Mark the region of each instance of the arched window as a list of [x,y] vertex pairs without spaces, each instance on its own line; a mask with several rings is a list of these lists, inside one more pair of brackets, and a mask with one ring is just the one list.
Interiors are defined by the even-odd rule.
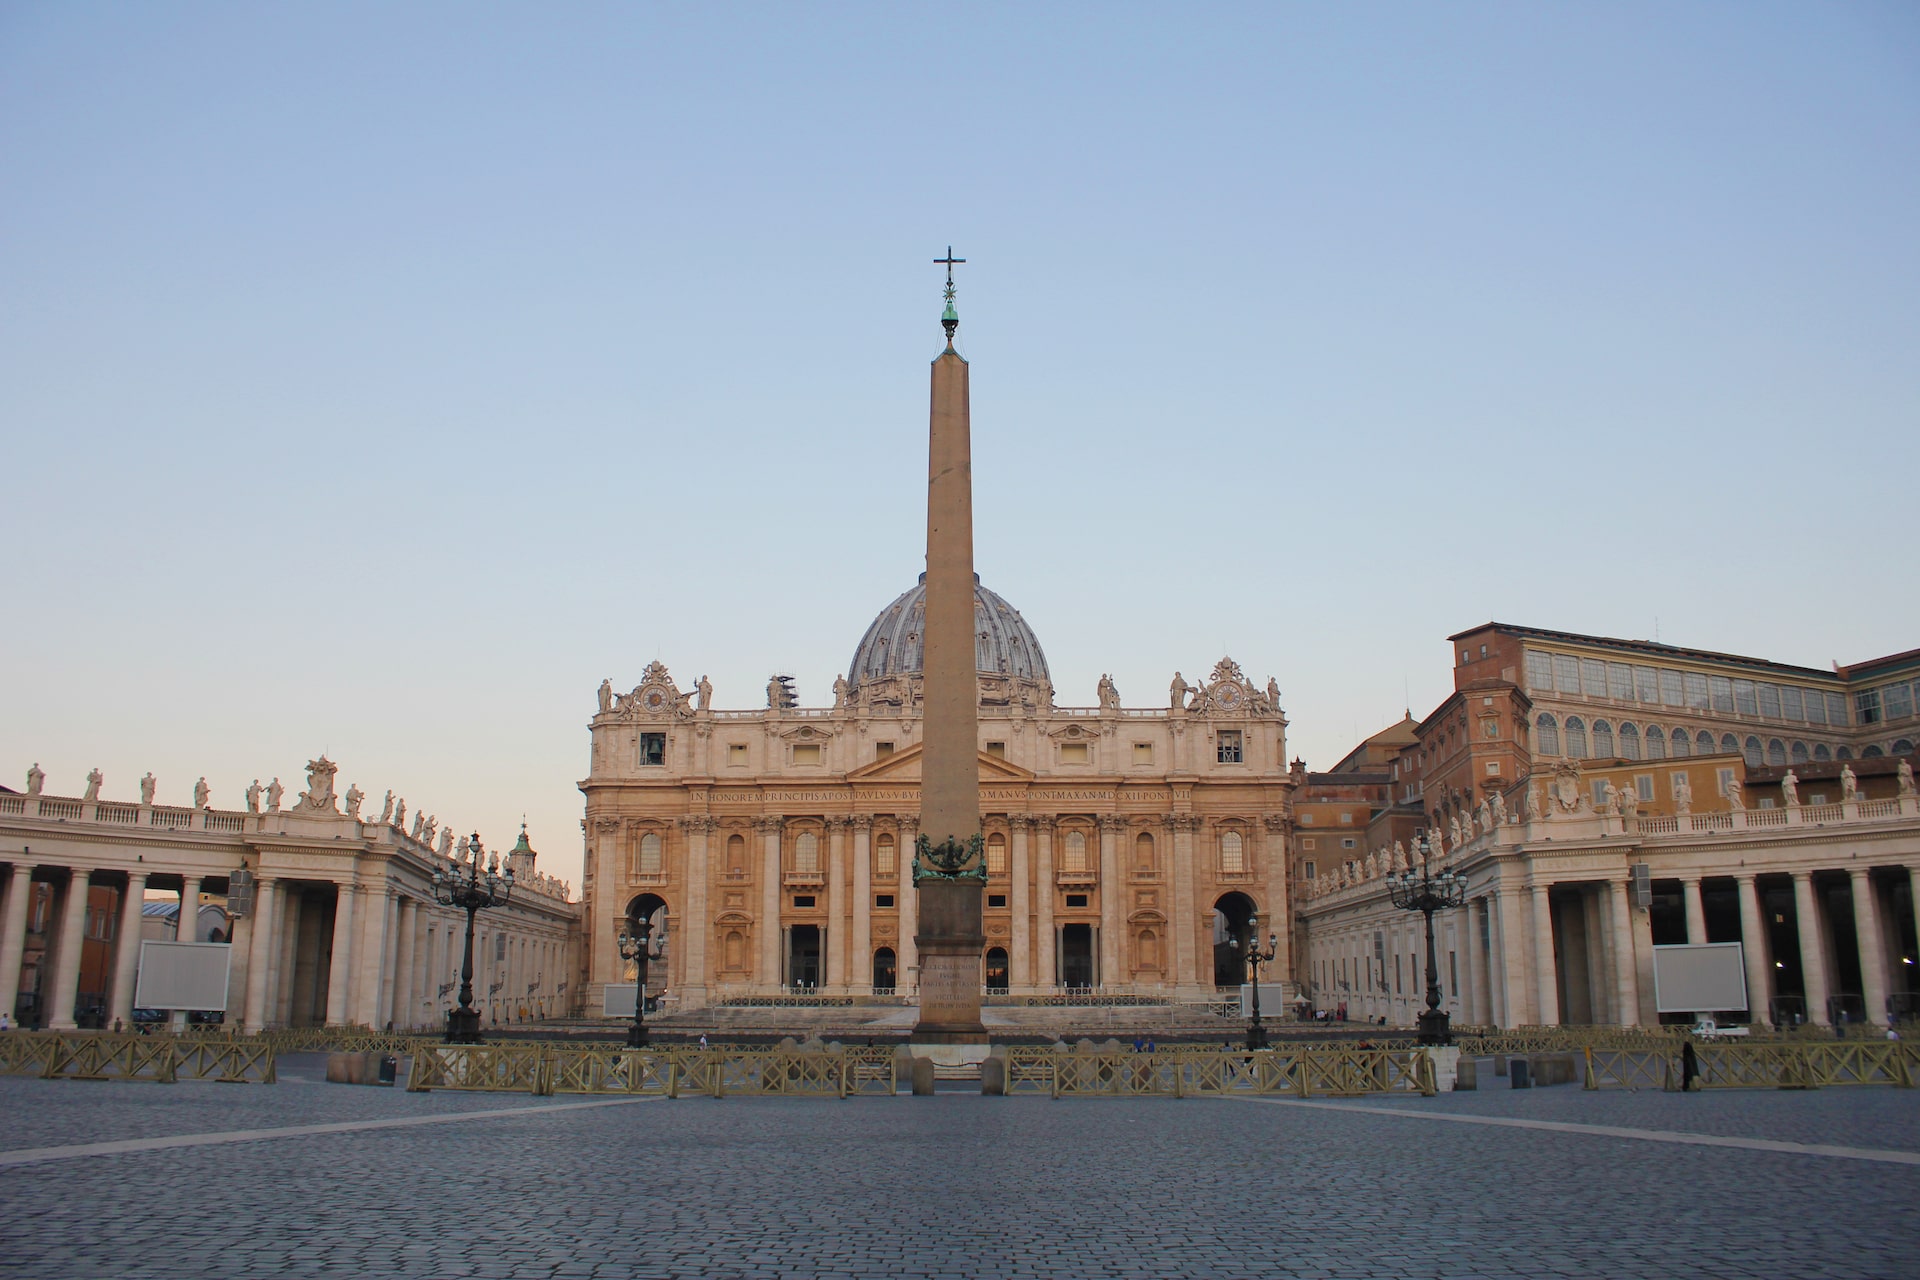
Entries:
[[1140,931],[1136,951],[1139,969],[1156,970],[1160,968],[1159,945],[1157,934],[1151,928]]
[[1715,753],[1716,749],[1715,741],[1710,732],[1701,731],[1696,734],[1695,741],[1696,754],[1711,755]]
[[1915,746],[1911,740],[1903,738],[1895,741],[1891,747],[1892,754],[1899,755],[1912,754]]
[[731,873],[743,873],[746,869],[746,842],[741,834],[733,834],[726,839],[726,870]]
[[1688,731],[1683,728],[1676,728],[1673,732],[1671,740],[1671,753],[1674,758],[1687,758],[1691,752],[1691,739]]
[[1614,745],[1613,730],[1610,722],[1604,719],[1598,719],[1593,723],[1592,734],[1593,755],[1598,758],[1610,758],[1614,756]]
[[1085,832],[1075,829],[1067,832],[1065,837],[1063,869],[1069,873],[1085,874],[1088,870],[1087,843]]
[[659,875],[662,870],[662,845],[660,837],[657,833],[649,832],[641,836],[638,849],[637,870],[640,875]]
[[985,986],[989,993],[1004,994],[1009,986],[1009,963],[1007,950],[998,946],[987,949],[984,960]]
[[1623,758],[1634,760],[1642,759],[1639,729],[1631,723],[1625,723],[1620,726],[1618,735],[1619,753]]
[[1645,755],[1648,760],[1655,760],[1664,759],[1666,755],[1666,743],[1663,731],[1659,726],[1648,726],[1645,736]]
[[1805,742],[1796,740],[1790,746],[1790,759],[1793,764],[1805,764],[1810,758],[1809,752]]
[[1849,761],[1854,758],[1850,747],[1845,746],[1840,746],[1835,753],[1835,759],[1841,761]]
[[896,967],[895,952],[890,947],[880,947],[873,953],[872,968],[872,985],[877,993],[891,993],[896,987]]
[[1720,740],[1719,749],[1722,754],[1739,754],[1740,748],[1737,738],[1730,734],[1723,734]]
[[1783,765],[1787,764],[1786,750],[1783,742],[1777,738],[1769,740],[1767,747],[1767,764],[1772,765]]
[[1881,747],[1876,744],[1865,747],[1861,753],[1862,759],[1877,758],[1883,756],[1883,751]]
[[1536,753],[1543,756],[1557,756],[1560,752],[1560,737],[1557,721],[1553,715],[1544,713],[1536,720]]
[[1588,754],[1586,728],[1580,717],[1570,715],[1566,722],[1566,756],[1573,758],[1585,758]]
[[1136,869],[1143,872],[1151,872],[1154,868],[1154,842],[1151,833],[1143,831],[1137,835],[1135,842],[1135,861]]
[[1759,767],[1764,761],[1764,750],[1760,741],[1756,736],[1748,735],[1742,748],[1742,753],[1749,766]]
[[1004,834],[996,832],[989,835],[986,844],[986,855],[987,871],[990,876],[997,876],[1007,874],[1007,849],[1006,838]]
[[1817,744],[1814,748],[1813,756],[1815,761],[1822,762],[1826,762],[1832,760],[1832,754],[1830,748],[1825,744]]
[[794,869],[796,873],[806,875],[818,874],[819,866],[818,839],[812,831],[802,831],[796,838],[794,848]]
[[1219,839],[1221,872],[1225,874],[1237,874],[1244,873],[1246,866],[1243,840],[1239,832],[1229,829],[1221,832]]
[[875,875],[890,878],[897,876],[896,845],[895,836],[891,833],[881,833],[876,840],[875,862],[876,866]]

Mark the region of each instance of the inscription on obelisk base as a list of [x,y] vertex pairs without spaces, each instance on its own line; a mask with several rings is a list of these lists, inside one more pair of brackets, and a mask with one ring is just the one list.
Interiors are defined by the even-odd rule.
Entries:
[[948,249],[944,324],[948,347],[933,361],[931,384],[926,595],[923,647],[924,706],[920,829],[922,846],[915,851],[919,1014],[912,1040],[935,1045],[985,1044],[987,1037],[981,1020],[984,870],[979,842],[978,702],[974,630],[974,594],[968,365],[951,345],[958,324],[951,267],[959,262]]

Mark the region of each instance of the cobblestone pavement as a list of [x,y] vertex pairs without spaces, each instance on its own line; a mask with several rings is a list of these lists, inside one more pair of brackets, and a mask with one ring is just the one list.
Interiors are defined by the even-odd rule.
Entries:
[[1920,1275],[1920,1165],[1411,1119],[1383,1111],[1600,1125],[1920,1153],[1920,1093],[1888,1089],[1664,1095],[1544,1089],[1308,1105],[1259,1100],[856,1099],[639,1101],[589,1107],[507,1094],[426,1094],[292,1082],[275,1086],[109,1084],[0,1079],[0,1156],[27,1148],[322,1124],[376,1124],[439,1116],[431,1123],[51,1158],[0,1168],[0,1277],[462,1276],[498,1277],[1051,1276],[1471,1277],[1614,1276],[1891,1277]]

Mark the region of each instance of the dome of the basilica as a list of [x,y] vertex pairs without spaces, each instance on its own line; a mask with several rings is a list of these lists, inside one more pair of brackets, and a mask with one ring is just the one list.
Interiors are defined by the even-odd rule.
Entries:
[[[922,674],[925,603],[925,573],[915,585],[882,610],[866,631],[855,652],[847,679],[851,687],[882,678]],[[981,586],[975,574],[975,637],[977,670],[1037,684],[1049,683],[1046,659],[1037,638],[1017,610],[993,592]]]

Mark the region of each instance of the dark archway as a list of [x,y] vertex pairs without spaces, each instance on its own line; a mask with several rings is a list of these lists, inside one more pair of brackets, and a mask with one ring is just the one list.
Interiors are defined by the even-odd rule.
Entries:
[[1214,906],[1213,953],[1215,987],[1238,987],[1246,982],[1245,948],[1252,931],[1251,922],[1256,910],[1254,902],[1244,893],[1231,892],[1219,897]]
[[1091,988],[1094,984],[1093,925],[1086,923],[1061,925],[1059,964],[1061,986],[1068,988]]
[[811,990],[819,987],[822,979],[821,966],[821,931],[818,925],[790,925],[787,973],[787,984],[790,988]]
[[876,994],[892,993],[897,986],[895,951],[889,947],[881,947],[875,951],[872,960],[872,985]]
[[993,947],[988,949],[985,955],[985,987],[990,994],[1005,994],[1009,986],[1009,959],[1007,950],[1000,947]]
[[[650,892],[637,895],[627,905],[622,932],[632,935],[641,935],[643,922],[651,953],[659,953],[666,938],[669,912],[665,900],[656,894]],[[667,961],[662,957],[649,959],[645,979],[647,1007],[652,1012],[654,998],[667,984]],[[636,961],[623,961],[621,975],[623,982],[638,982],[639,968]]]

